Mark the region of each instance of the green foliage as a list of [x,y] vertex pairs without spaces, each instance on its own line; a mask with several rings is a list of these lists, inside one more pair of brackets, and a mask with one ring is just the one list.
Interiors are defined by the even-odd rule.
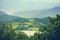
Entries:
[[25,33],[21,32],[20,31],[17,37],[17,40],[28,40],[29,38]]
[[1,24],[4,25],[0,27],[0,40],[28,40],[29,37],[24,33],[20,32],[18,35],[15,31],[17,30],[11,28],[13,27],[10,23],[9,27],[7,24],[7,26],[4,24],[5,25]]
[[[56,18],[49,17],[49,24],[48,25],[43,25],[42,29],[39,29],[39,31],[34,34],[34,35],[29,37],[26,34],[20,31],[20,32],[16,33],[16,29],[14,29],[12,27],[15,26],[14,24],[10,24],[8,25],[5,22],[0,22],[0,40],[60,40],[60,15],[57,15]],[[38,29],[37,29],[38,27],[34,29],[32,28],[32,30],[38,30]],[[30,22],[29,24],[32,23]],[[16,25],[16,26],[18,26]]]
[[38,40],[38,34],[36,33],[35,32],[34,36],[30,36],[30,39],[28,40]]
[[[49,21],[50,22],[49,25],[46,26],[43,26],[43,28],[39,30],[39,32],[32,37],[31,37],[32,40],[35,40],[36,39],[36,40],[60,40],[60,15],[57,15],[56,18],[49,17]],[[36,36],[37,35],[37,36]],[[36,37],[36,38],[35,37]],[[38,39],[37,39],[38,38]]]

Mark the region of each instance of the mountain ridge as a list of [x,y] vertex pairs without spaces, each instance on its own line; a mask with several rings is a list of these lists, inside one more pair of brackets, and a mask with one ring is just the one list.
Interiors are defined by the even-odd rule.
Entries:
[[60,7],[55,7],[50,9],[49,9],[42,12],[35,15],[33,16],[41,17],[39,16],[44,17],[49,17],[47,16],[55,17],[57,15],[55,14],[60,14]]
[[41,18],[50,16],[55,17],[55,16],[57,13],[60,14],[60,7],[54,7],[50,9],[37,10],[28,11],[24,11],[20,12],[20,11],[14,13],[13,15],[24,17],[29,18],[27,17],[32,18]]

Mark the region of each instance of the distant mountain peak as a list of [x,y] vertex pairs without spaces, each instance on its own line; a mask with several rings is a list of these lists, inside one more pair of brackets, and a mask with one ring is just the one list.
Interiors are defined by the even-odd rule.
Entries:
[[3,15],[7,15],[5,12],[1,11],[0,12],[1,17]]
[[51,9],[57,10],[60,10],[60,7],[55,7]]
[[49,9],[37,14],[37,15],[34,16],[41,17],[48,17],[49,16],[54,17],[58,14],[60,14],[60,7],[56,7]]
[[60,8],[60,7],[56,6],[58,7],[53,7],[56,8]]

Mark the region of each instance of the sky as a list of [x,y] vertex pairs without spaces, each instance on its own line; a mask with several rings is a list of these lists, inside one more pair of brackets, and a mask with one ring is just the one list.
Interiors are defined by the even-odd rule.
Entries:
[[0,0],[0,10],[4,11],[9,14],[12,14],[17,11],[24,11],[33,10],[44,9],[48,8],[46,9],[51,8],[56,6],[60,6],[60,0]]

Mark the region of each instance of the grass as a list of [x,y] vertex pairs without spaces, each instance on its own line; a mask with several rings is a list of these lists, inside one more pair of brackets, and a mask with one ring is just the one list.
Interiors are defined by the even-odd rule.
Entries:
[[40,30],[39,29],[38,27],[30,27],[29,30],[36,31]]

